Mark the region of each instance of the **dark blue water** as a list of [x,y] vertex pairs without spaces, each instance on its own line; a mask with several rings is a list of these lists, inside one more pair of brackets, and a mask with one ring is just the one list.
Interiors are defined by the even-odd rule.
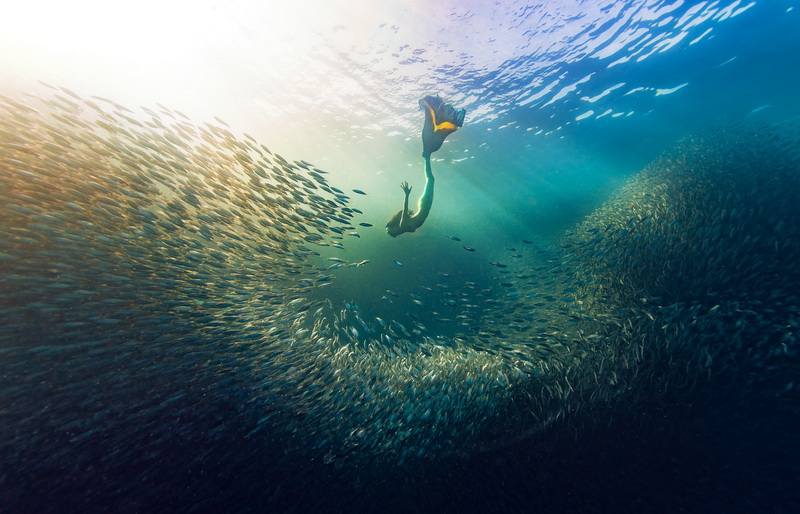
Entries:
[[[800,379],[800,240],[798,116],[800,6],[791,0],[707,2],[675,1],[413,4],[286,7],[201,4],[185,10],[151,6],[153,16],[127,13],[133,23],[108,31],[112,13],[93,7],[80,16],[51,7],[64,23],[47,23],[23,6],[12,12],[1,40],[3,57],[0,187],[0,512],[794,512],[798,510]],[[423,188],[418,98],[435,93],[468,112],[464,123],[432,158],[437,194],[430,217],[417,232],[390,239],[382,226],[402,205],[401,180],[413,184],[412,205]],[[108,42],[103,48],[85,42],[84,33]]]

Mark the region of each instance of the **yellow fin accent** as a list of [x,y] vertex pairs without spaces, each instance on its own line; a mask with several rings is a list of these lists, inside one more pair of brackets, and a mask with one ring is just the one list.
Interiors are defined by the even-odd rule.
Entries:
[[444,122],[440,124],[436,124],[436,118],[435,113],[427,101],[424,102],[432,118],[432,122],[434,127],[434,132],[441,130],[444,130],[452,132],[458,129],[453,123],[448,122]]

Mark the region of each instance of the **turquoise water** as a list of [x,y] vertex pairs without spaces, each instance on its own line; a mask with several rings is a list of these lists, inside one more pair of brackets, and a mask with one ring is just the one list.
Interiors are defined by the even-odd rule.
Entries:
[[[781,1],[651,2],[439,3],[392,2],[376,7],[327,3],[281,8],[244,3],[69,8],[45,3],[15,7],[0,29],[0,142],[0,413],[0,509],[12,512],[422,512],[794,511],[800,501],[791,484],[797,475],[798,289],[798,69],[792,58],[800,48],[797,2]],[[437,192],[430,216],[418,231],[391,239],[382,227],[402,205],[401,181],[410,182],[414,204],[424,185],[419,98],[435,93],[467,112],[465,122],[432,157]]]

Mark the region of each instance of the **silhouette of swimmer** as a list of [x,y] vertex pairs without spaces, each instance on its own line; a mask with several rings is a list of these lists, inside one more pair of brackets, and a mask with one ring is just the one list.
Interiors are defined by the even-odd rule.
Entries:
[[425,120],[422,133],[423,149],[422,155],[425,161],[425,169],[426,181],[423,193],[419,200],[417,212],[413,214],[408,208],[409,196],[412,188],[405,182],[401,183],[401,187],[405,195],[403,209],[395,214],[386,225],[386,231],[390,236],[395,237],[406,232],[415,232],[425,221],[431,209],[434,193],[434,177],[431,170],[430,156],[441,147],[446,137],[463,125],[465,114],[465,109],[456,110],[452,105],[444,103],[441,97],[428,95],[418,102],[425,115]]

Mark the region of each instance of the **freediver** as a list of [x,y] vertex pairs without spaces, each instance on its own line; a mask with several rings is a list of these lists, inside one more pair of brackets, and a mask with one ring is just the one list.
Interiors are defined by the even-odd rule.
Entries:
[[447,104],[438,96],[427,95],[419,101],[420,108],[425,112],[425,120],[422,132],[423,149],[422,156],[425,161],[425,171],[426,181],[422,195],[419,199],[417,213],[412,213],[408,208],[409,197],[411,188],[406,181],[400,184],[405,196],[403,209],[397,212],[386,225],[386,231],[390,236],[395,237],[406,232],[414,232],[424,223],[430,212],[432,205],[434,193],[434,177],[432,173],[430,159],[431,155],[441,147],[446,137],[463,125],[465,114],[465,109],[456,110],[451,104]]

